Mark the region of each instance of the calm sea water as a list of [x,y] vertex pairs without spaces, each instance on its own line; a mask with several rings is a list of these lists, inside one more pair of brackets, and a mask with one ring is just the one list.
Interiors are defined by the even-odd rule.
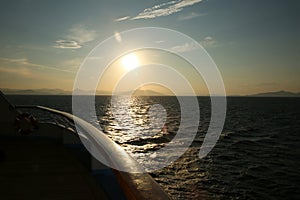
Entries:
[[[206,97],[198,97],[201,115],[197,136],[185,154],[172,164],[151,174],[160,185],[175,199],[300,199],[300,98],[259,98],[229,97],[225,126],[221,136],[215,148],[203,159],[198,158],[199,150],[210,121],[210,99]],[[98,97],[96,99],[96,107],[99,123],[105,133],[140,161],[147,161],[147,153],[152,152],[162,147],[175,136],[180,124],[180,107],[176,97],[134,97],[130,103],[130,117],[119,107],[119,115],[124,115],[122,122],[118,121],[112,113],[112,108],[109,97]],[[41,105],[64,111],[71,112],[71,96],[7,96],[14,104]],[[167,119],[164,127],[153,134],[149,128],[149,109],[151,104],[160,104],[167,110]]]

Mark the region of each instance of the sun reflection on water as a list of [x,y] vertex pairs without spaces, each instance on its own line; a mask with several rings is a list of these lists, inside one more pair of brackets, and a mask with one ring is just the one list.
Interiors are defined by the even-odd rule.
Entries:
[[[161,105],[161,97],[147,97],[133,96],[127,101],[126,102],[127,96],[116,96],[114,106],[107,104],[103,114],[99,116],[99,122],[105,133],[115,141],[123,146],[131,153],[140,152],[152,151],[162,147],[173,138],[179,125],[180,115],[180,110],[177,110],[174,104],[178,103],[176,97],[170,97],[170,102],[165,105]],[[170,112],[176,113],[176,115],[172,114],[170,116]],[[118,111],[114,113],[114,109]],[[173,103],[169,103],[173,101]]]

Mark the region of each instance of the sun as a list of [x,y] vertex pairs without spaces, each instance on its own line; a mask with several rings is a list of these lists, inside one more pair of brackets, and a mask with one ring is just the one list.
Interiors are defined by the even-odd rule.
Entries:
[[122,58],[121,62],[124,68],[129,71],[134,69],[135,68],[139,66],[139,60],[136,54],[132,53],[126,55]]

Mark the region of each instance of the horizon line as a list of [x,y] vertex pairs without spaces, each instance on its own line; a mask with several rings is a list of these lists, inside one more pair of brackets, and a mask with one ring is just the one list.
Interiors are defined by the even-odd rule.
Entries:
[[[177,95],[173,94],[167,94],[159,92],[157,92],[153,90],[139,90],[141,91],[148,92],[148,94],[135,94],[128,91],[124,91],[113,95],[111,92],[107,91],[96,90],[96,94],[85,94],[84,91],[90,91],[88,90],[82,90],[82,94],[75,94],[77,95],[88,96],[92,95],[99,96],[130,96],[128,95],[135,96],[188,96],[207,97],[211,97],[209,96],[216,97],[245,97],[250,96],[248,97],[259,96],[269,96],[276,95],[280,97],[291,96],[300,96],[300,92],[294,92],[283,90],[272,91],[247,94],[231,94],[227,95],[211,94],[213,95],[207,94],[181,94]],[[73,95],[73,91],[71,90],[67,90],[56,88],[50,88],[28,89],[20,89],[4,88],[0,88],[0,91],[7,95],[46,95],[57,96],[62,95],[69,96]],[[57,91],[61,91],[62,92],[57,92]]]

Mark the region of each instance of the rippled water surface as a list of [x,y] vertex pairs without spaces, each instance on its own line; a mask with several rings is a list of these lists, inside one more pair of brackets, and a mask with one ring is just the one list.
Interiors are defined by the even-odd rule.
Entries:
[[[226,121],[224,129],[218,143],[205,159],[198,159],[199,150],[210,121],[210,99],[206,97],[198,97],[201,115],[199,126],[196,138],[184,155],[170,165],[151,174],[160,185],[175,199],[300,199],[300,98],[259,98],[229,97]],[[116,107],[112,107],[110,97],[97,96],[96,101],[96,109],[98,117],[98,123],[106,134],[122,146],[138,160],[144,162],[148,161],[148,155],[161,148],[173,139],[177,132],[180,125],[180,107],[176,97],[134,97],[128,102],[123,102],[121,96]],[[8,96],[11,101],[17,104],[45,105],[52,108],[71,112],[71,96]],[[184,130],[188,131],[190,125],[185,125]]]

